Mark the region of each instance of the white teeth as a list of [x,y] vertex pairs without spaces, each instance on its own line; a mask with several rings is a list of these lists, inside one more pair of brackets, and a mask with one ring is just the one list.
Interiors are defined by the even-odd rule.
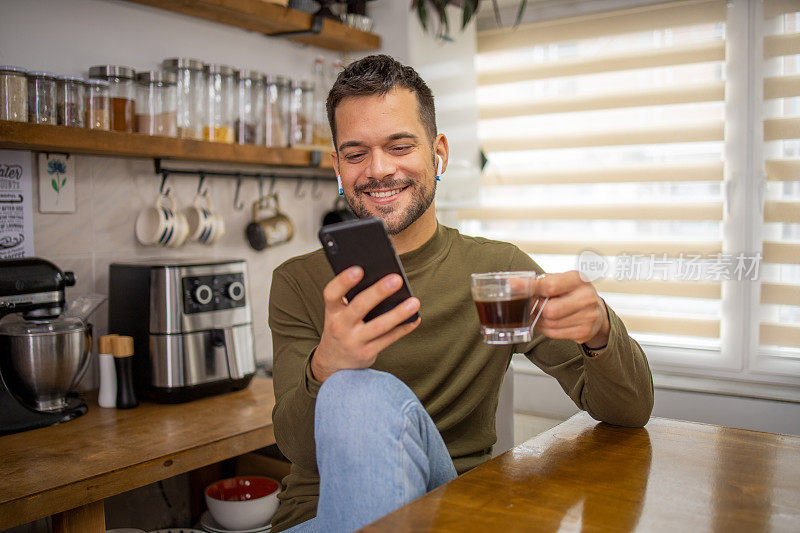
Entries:
[[375,198],[384,198],[392,196],[402,191],[402,189],[396,189],[392,190],[383,192],[368,192],[369,195]]

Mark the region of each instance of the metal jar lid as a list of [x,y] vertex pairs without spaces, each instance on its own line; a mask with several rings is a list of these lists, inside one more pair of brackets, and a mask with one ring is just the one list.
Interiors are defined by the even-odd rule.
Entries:
[[0,66],[0,74],[10,74],[23,75],[23,76],[27,74],[27,70],[23,68],[9,65]]
[[95,87],[108,88],[110,85],[108,81],[107,80],[95,79],[91,79],[87,80],[84,80],[84,83],[88,86]]
[[140,72],[136,74],[136,81],[141,84],[146,84],[175,85],[177,81],[176,73],[153,70],[155,71],[150,71]]
[[134,69],[130,67],[113,65],[99,65],[97,66],[93,66],[89,68],[89,74],[90,78],[120,78],[133,79],[135,75]]
[[55,80],[56,76],[55,74],[49,72],[39,71],[29,71],[27,74],[28,77],[45,78]]
[[255,70],[242,70],[238,72],[238,79],[242,80],[243,79],[248,79],[252,80],[263,81],[266,75],[263,72]]
[[85,80],[79,77],[73,76],[63,75],[61,76],[57,76],[56,80],[64,82],[77,82],[81,84],[85,84]]
[[282,86],[290,85],[291,81],[290,79],[284,76],[269,74],[265,77],[268,84],[274,84]]
[[298,88],[304,91],[309,91],[314,89],[314,84],[311,82],[306,80],[302,80],[300,81],[296,81],[292,82],[292,87],[294,88]]
[[169,70],[180,70],[185,69],[198,71],[203,70],[204,64],[202,61],[194,59],[178,57],[179,58],[167,58],[162,61],[162,68]]
[[236,70],[232,67],[227,65],[215,64],[204,64],[204,71],[208,74],[214,75],[219,74],[219,75],[230,76],[236,74]]

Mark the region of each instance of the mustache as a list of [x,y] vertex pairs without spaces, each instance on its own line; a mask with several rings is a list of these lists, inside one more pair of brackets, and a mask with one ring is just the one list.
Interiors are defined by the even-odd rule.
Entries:
[[354,192],[361,193],[381,190],[403,188],[412,185],[414,181],[405,179],[393,179],[376,180],[354,187]]

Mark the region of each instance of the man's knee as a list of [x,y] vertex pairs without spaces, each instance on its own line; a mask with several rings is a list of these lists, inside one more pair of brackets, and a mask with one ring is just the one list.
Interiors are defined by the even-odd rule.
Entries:
[[321,425],[338,427],[368,424],[379,424],[383,421],[393,418],[392,414],[400,414],[403,408],[410,402],[417,401],[412,391],[401,381],[389,373],[368,369],[361,370],[339,370],[325,381],[319,391],[316,402],[315,420],[318,430]]

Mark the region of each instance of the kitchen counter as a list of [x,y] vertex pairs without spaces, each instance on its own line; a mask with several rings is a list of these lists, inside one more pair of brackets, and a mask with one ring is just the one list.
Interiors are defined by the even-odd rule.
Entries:
[[102,499],[252,451],[275,443],[271,415],[274,404],[272,379],[256,377],[247,389],[181,404],[169,405],[144,402],[132,410],[103,409],[97,406],[95,393],[86,399],[90,410],[86,415],[65,423],[7,436],[0,437],[0,530],[52,515],[55,533],[105,533]]
[[800,437],[757,432],[653,417],[645,428],[624,428],[597,422],[581,412],[565,422],[453,480],[364,528],[365,532],[417,531],[436,532],[488,531],[641,531],[652,532],[717,531],[722,532],[797,531],[800,523]]

